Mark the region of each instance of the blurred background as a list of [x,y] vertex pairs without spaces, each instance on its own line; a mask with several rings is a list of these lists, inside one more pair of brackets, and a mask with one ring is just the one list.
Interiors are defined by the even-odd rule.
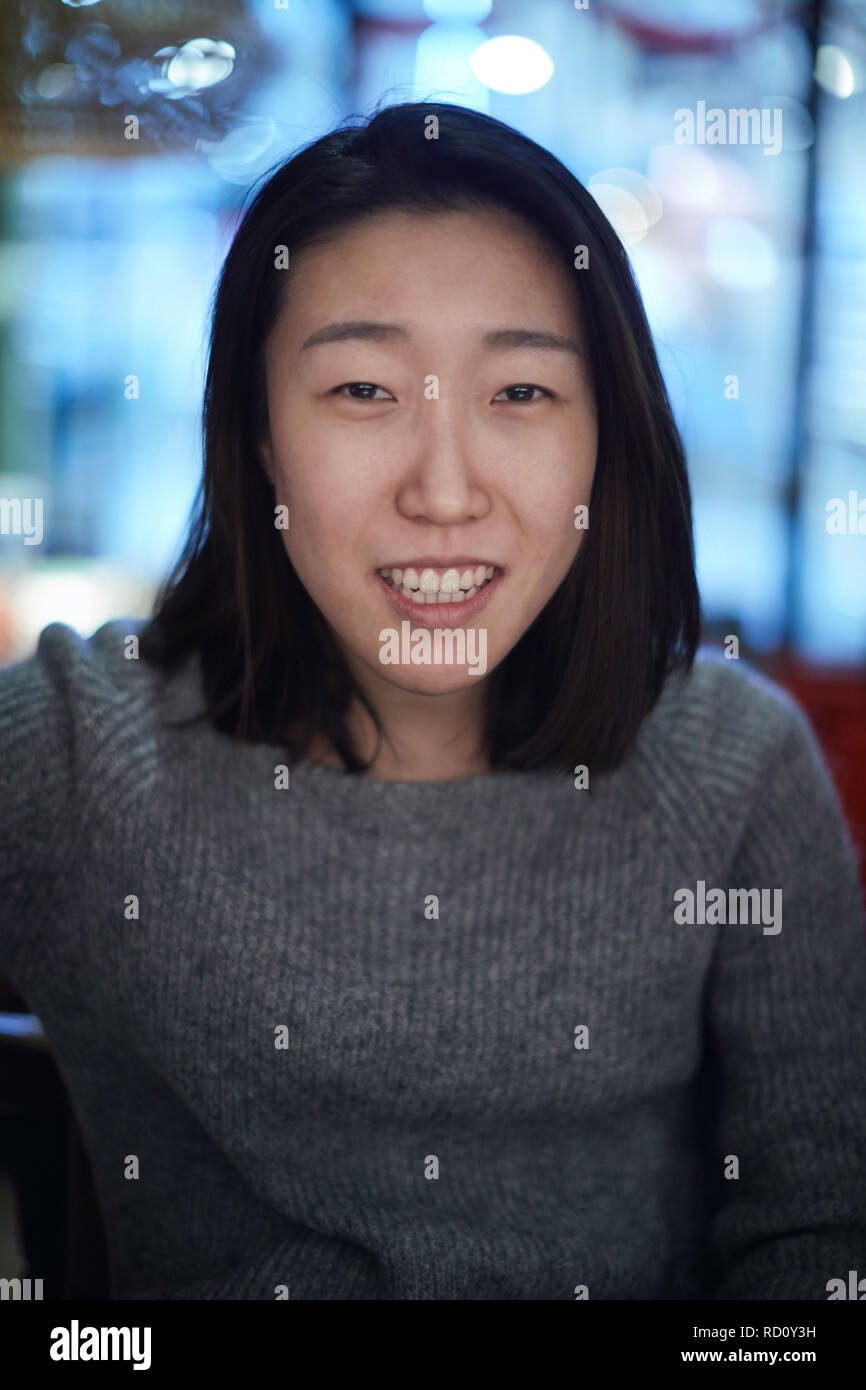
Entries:
[[[43,625],[60,619],[87,635],[109,617],[143,617],[179,549],[201,468],[199,420],[209,299],[249,186],[273,162],[376,102],[430,99],[463,103],[503,119],[553,151],[591,190],[629,250],[689,458],[706,643],[739,642],[739,652],[797,695],[814,722],[866,861],[866,8],[862,0],[303,0],[4,0],[0,52],[0,666],[28,656]],[[87,1291],[92,1251],[67,1218],[63,1245],[49,1241],[27,1186],[44,1134],[30,1154],[16,1150],[25,1244],[39,1269],[55,1261],[57,1288]],[[700,107],[771,110],[775,140],[711,143]],[[19,1008],[4,1015],[5,1038],[39,1062],[39,1024]],[[81,1213],[75,1134],[61,1124],[54,1135]],[[11,1100],[0,1085],[0,1109],[30,1104],[45,1119],[30,1073]],[[695,113],[693,140],[683,140],[682,110]]]

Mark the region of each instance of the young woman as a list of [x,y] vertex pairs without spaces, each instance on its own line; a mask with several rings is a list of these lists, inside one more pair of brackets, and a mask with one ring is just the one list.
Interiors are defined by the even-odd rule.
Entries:
[[824,1298],[866,1258],[865,950],[854,851],[827,768],[800,707],[755,671],[701,648],[685,460],[626,254],[590,195],[551,154],[500,122],[454,105],[405,104],[314,142],[271,174],[245,213],[218,282],[206,387],[203,489],[184,554],[147,625],[112,621],[85,640],[58,622],[45,627],[34,656],[0,676],[3,965],[43,1024],[72,1096],[92,1162],[109,1244],[113,1296],[191,1299],[503,1299]]

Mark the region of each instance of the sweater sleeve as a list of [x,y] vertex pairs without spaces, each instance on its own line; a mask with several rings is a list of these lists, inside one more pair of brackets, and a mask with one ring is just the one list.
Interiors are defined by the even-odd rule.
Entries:
[[866,941],[855,854],[830,773],[805,713],[785,696],[778,706],[780,733],[765,764],[731,870],[730,888],[781,888],[781,914],[767,931],[768,912],[759,924],[720,925],[705,1007],[718,1084],[713,1151],[722,1195],[712,1220],[711,1239],[717,1269],[716,1299],[826,1299],[828,1280],[847,1280],[851,1268],[866,1274]]
[[65,846],[64,828],[71,824],[74,756],[73,724],[67,693],[69,646],[82,640],[64,624],[51,624],[41,632],[35,653],[29,659],[0,671],[0,972],[14,977],[15,961],[33,923],[38,920],[38,906],[52,882],[56,883]]

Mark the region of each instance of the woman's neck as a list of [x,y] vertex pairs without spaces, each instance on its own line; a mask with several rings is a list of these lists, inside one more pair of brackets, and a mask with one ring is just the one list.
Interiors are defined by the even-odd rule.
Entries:
[[[490,760],[477,728],[473,725],[462,731],[445,733],[434,721],[426,728],[415,726],[410,730],[404,729],[402,738],[393,738],[387,729],[380,741],[368,713],[362,709],[349,715],[348,726],[356,752],[363,761],[373,760],[365,775],[378,779],[411,782],[435,782],[486,774],[491,771]],[[304,755],[308,761],[343,770],[343,762],[330,740],[324,734],[316,734]]]

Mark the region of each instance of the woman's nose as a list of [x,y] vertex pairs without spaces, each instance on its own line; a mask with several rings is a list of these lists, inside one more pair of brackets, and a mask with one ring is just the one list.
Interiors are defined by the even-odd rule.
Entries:
[[440,399],[425,400],[421,426],[417,434],[417,446],[400,488],[400,504],[407,513],[416,516],[422,514],[429,520],[445,525],[483,514],[489,504],[472,438],[470,422],[464,405],[453,399]]

